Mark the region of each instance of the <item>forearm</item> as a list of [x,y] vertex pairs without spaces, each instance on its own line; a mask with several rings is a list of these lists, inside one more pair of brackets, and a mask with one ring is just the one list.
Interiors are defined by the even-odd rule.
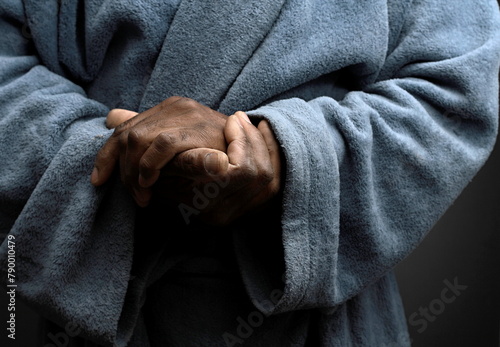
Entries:
[[[16,293],[28,304],[39,309],[44,316],[55,321],[63,326],[69,322],[78,327],[82,335],[103,343],[116,339],[118,320],[122,312],[123,302],[127,288],[132,258],[133,226],[134,206],[119,185],[111,185],[106,189],[97,190],[90,184],[89,177],[95,155],[110,132],[104,125],[104,117],[108,110],[104,105],[86,97],[81,87],[41,65],[32,41],[22,37],[24,14],[1,11],[0,25],[0,104],[2,108],[0,132],[0,201],[2,234],[16,237]],[[0,261],[3,271],[7,271],[7,241],[0,247]],[[10,11],[23,10],[8,1]],[[2,278],[8,278],[4,272]]]
[[[487,21],[478,36],[479,28],[472,26],[465,28],[459,23],[460,13],[455,13],[455,22],[448,22],[447,26],[431,32],[424,30],[430,24],[420,22],[419,11],[428,11],[427,4],[420,4],[410,14],[397,47],[387,55],[386,63],[378,73],[379,79],[364,86],[362,91],[351,91],[341,100],[321,96],[312,100],[290,99],[278,101],[249,112],[250,116],[268,119],[283,149],[287,164],[281,225],[284,251],[285,280],[282,299],[265,312],[272,313],[312,307],[330,308],[344,302],[381,277],[413,250],[483,164],[491,150],[496,137],[498,113],[497,80],[500,45],[497,12],[489,18],[479,20],[482,11],[474,11],[476,23]],[[254,266],[247,258],[255,253],[248,249],[238,252],[240,261],[251,275],[244,278],[253,300],[258,302],[263,295],[261,290],[276,274]],[[444,40],[442,36],[451,27],[474,39],[460,44]]]

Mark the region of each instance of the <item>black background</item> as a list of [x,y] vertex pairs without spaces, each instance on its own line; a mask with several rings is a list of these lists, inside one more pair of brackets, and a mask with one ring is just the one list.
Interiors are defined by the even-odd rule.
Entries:
[[[396,268],[398,280],[407,318],[422,307],[427,309],[432,301],[440,299],[441,293],[446,286],[443,282],[447,280],[453,283],[455,278],[460,285],[467,286],[453,302],[445,305],[443,312],[435,317],[434,322],[429,322],[425,330],[421,324],[408,324],[414,347],[429,347],[433,346],[446,347],[499,347],[500,309],[500,145],[498,141],[494,152],[484,167],[415,251]],[[433,309],[443,310],[437,304]]]

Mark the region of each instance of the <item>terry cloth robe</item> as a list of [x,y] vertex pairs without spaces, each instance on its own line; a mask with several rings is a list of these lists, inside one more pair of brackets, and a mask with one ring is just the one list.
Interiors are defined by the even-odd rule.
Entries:
[[[392,269],[417,245],[485,162],[496,139],[498,111],[498,72],[500,57],[500,17],[495,0],[337,0],[213,1],[118,0],[3,0],[0,4],[0,225],[3,241],[0,251],[1,280],[6,282],[10,248],[15,253],[15,295],[64,329],[53,336],[61,343],[76,335],[90,346],[410,346],[405,318]],[[117,177],[97,189],[88,182],[96,153],[112,132],[103,124],[109,109],[119,107],[141,112],[174,95],[186,96],[228,115],[238,110],[247,111],[251,118],[269,120],[286,162],[283,193],[272,205],[225,228],[208,227],[176,208],[155,200],[149,208],[138,210]]]

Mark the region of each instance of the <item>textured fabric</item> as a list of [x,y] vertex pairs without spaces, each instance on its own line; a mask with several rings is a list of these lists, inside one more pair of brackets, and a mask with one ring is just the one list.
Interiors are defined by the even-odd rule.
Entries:
[[[46,317],[64,327],[71,323],[88,345],[175,346],[409,346],[405,319],[392,268],[414,249],[486,160],[496,139],[498,120],[498,70],[500,62],[500,22],[497,2],[468,0],[284,1],[138,1],[106,0],[72,1],[5,0],[0,3],[0,148],[0,233],[15,237],[17,294]],[[111,132],[105,128],[104,118],[111,107],[142,111],[173,95],[187,96],[229,115],[244,109],[253,119],[268,118],[286,159],[285,186],[277,206],[221,230],[194,223],[186,225],[179,211],[155,201],[150,208],[138,211],[117,178],[97,189],[88,182],[94,157]],[[7,279],[8,243],[4,241],[0,250],[1,279]]]

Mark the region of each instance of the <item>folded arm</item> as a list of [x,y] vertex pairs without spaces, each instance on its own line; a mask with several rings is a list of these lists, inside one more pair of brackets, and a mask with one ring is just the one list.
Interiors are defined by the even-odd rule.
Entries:
[[[102,189],[96,189],[88,182],[94,157],[110,133],[104,125],[104,118],[109,110],[106,106],[88,98],[81,87],[49,69],[40,61],[31,38],[22,34],[26,27],[22,3],[18,1],[4,1],[0,6],[0,101],[2,112],[0,119],[0,222],[1,232],[16,237],[16,290],[19,297],[47,317],[64,327],[69,322],[78,328],[82,335],[100,343],[111,345],[117,341],[117,329],[130,276],[132,257],[134,204],[120,185],[112,184]],[[7,279],[7,242],[3,241],[0,251],[2,278]]]
[[[280,280],[282,275],[260,262],[262,242],[252,242],[256,228],[251,226],[234,233],[238,257],[248,291],[255,305],[268,314],[306,308],[332,308],[344,302],[381,278],[413,250],[476,173],[488,157],[496,138],[498,115],[498,71],[500,51],[500,37],[498,9],[494,2],[461,1],[453,4],[441,1],[417,1],[407,10],[402,27],[387,40],[393,44],[376,79],[359,90],[349,91],[342,100],[320,97],[308,101],[297,98],[277,101],[248,112],[249,116],[268,120],[284,152],[287,165],[284,184],[281,241],[273,248],[277,256],[283,250],[284,284]],[[284,295],[272,305],[263,305],[277,285]],[[447,17],[445,22],[437,14]]]

